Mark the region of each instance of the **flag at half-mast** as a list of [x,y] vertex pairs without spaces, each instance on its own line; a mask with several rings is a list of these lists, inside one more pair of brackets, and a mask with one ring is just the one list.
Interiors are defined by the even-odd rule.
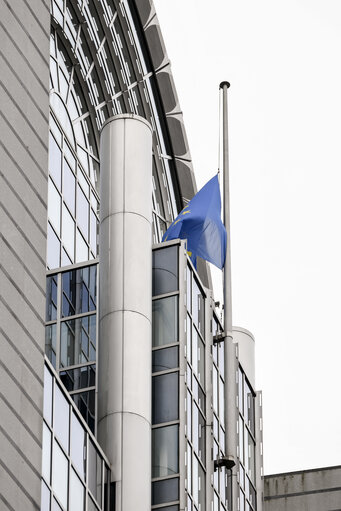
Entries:
[[221,202],[218,175],[215,175],[193,198],[172,223],[164,235],[162,241],[167,241],[178,238],[183,239],[187,239],[187,250],[195,268],[197,255],[198,256],[212,263],[220,269],[224,266],[226,254],[226,230],[221,220]]

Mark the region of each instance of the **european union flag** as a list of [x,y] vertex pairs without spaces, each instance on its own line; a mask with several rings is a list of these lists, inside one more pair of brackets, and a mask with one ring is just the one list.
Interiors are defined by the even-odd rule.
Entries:
[[187,250],[194,265],[196,268],[196,257],[198,256],[212,263],[220,269],[224,266],[226,254],[226,241],[227,237],[225,228],[221,220],[221,202],[218,178],[217,174],[198,192],[173,222],[164,235],[162,241],[180,238],[187,239]]

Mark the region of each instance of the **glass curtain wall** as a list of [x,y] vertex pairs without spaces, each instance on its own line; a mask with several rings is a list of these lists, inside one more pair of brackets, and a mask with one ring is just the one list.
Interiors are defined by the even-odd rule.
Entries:
[[95,439],[88,429],[71,400],[59,384],[52,369],[46,362],[44,377],[43,437],[42,482],[42,492],[41,511],[89,511],[109,511],[110,471],[108,462],[98,447]]
[[152,371],[153,375],[152,380],[152,509],[160,511],[179,511],[179,432],[180,423],[179,410],[179,273],[178,244],[169,247],[153,250],[153,299],[152,308],[153,312],[152,327]]
[[122,113],[134,113],[148,120],[153,127],[153,185],[152,202],[153,212],[153,243],[160,242],[166,229],[166,222],[171,222],[177,213],[170,174],[172,159],[166,146],[159,118],[162,114],[158,109],[154,96],[157,88],[153,69],[148,69],[142,48],[145,43],[140,41],[130,9],[127,1],[120,2],[118,8],[113,0],[101,0],[97,2],[70,0],[51,0],[50,74],[50,119],[48,213],[48,237],[47,268],[52,269],[97,258],[98,252],[97,236],[99,205],[99,135],[101,127],[107,118]]
[[47,274],[46,329],[45,352],[66,388],[72,397],[92,432],[96,430],[96,405],[95,401],[98,323],[97,318],[97,263],[92,265],[73,267],[72,269],[57,273]]
[[238,447],[239,465],[239,485],[240,489],[239,496],[239,509],[242,511],[250,511],[256,509],[256,485],[255,462],[256,441],[255,438],[255,394],[241,366],[239,366],[238,375],[238,392],[239,412],[238,433],[239,443]]

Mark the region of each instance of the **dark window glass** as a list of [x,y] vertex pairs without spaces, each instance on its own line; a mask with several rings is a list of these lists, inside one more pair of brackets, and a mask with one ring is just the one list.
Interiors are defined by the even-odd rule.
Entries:
[[152,419],[154,424],[173,421],[178,419],[178,372],[153,377],[152,386],[152,394],[153,398],[152,409]]
[[179,499],[179,478],[172,478],[174,479],[169,479],[161,481],[157,481],[152,483],[152,505],[162,504],[165,503],[175,501]]
[[153,337],[153,346],[160,346],[177,342],[178,334],[178,297],[176,296],[169,297],[153,301],[152,335]]
[[152,356],[152,369],[154,373],[157,372],[178,367],[178,347],[173,347],[171,348],[167,348],[153,351]]
[[90,390],[92,391],[83,392],[71,395],[77,407],[93,433],[95,429],[95,390]]
[[154,296],[171,292],[178,290],[178,246],[173,246],[168,248],[153,251],[153,296]]
[[96,374],[95,369],[95,365],[90,366],[84,366],[73,370],[63,371],[60,374],[61,380],[68,391],[72,391],[84,388],[95,386],[95,376]]
[[54,367],[55,369],[56,367],[56,324],[51,324],[53,325],[48,325],[45,330],[45,351],[46,355]]
[[46,321],[51,321],[56,320],[57,316],[57,276],[52,276],[47,278],[46,285]]
[[179,470],[178,463],[178,459],[179,429],[178,425],[173,425],[171,426],[163,427],[152,430],[152,478],[163,477],[177,474]]

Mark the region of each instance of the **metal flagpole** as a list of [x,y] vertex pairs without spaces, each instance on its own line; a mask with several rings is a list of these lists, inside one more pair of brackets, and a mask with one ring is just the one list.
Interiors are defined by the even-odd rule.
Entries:
[[223,212],[224,216],[224,223],[227,234],[227,242],[226,257],[224,269],[224,309],[225,379],[225,385],[224,389],[225,395],[225,465],[228,470],[228,477],[230,490],[229,501],[229,511],[237,511],[238,498],[237,487],[237,418],[237,368],[236,345],[233,341],[232,324],[232,303],[231,280],[231,248],[230,225],[229,170],[228,124],[228,110],[227,91],[230,86],[229,82],[224,81],[220,85],[222,92],[223,99],[222,106],[223,112],[222,135],[222,152],[223,174],[224,204]]

